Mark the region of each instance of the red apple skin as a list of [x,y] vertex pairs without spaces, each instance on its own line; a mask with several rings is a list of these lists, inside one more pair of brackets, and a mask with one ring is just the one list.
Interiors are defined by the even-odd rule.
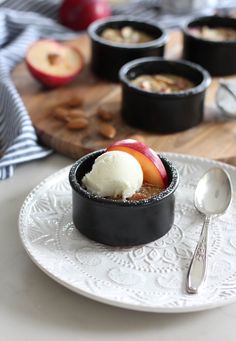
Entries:
[[116,142],[107,148],[107,151],[119,150],[124,151],[129,153],[136,158],[139,162],[142,168],[144,177],[144,182],[150,183],[157,186],[161,189],[165,189],[168,185],[168,178],[166,170],[161,160],[157,154],[150,148],[142,142],[130,139],[126,139]]
[[74,74],[67,77],[63,77],[53,76],[46,74],[38,70],[28,63],[27,59],[26,62],[26,63],[29,70],[35,79],[45,86],[51,88],[59,87],[65,85],[69,83],[77,76],[77,72]]
[[69,47],[75,50],[77,54],[78,54],[81,61],[81,65],[79,69],[75,72],[72,74],[68,76],[57,76],[48,74],[34,67],[29,61],[27,57],[29,51],[36,43],[44,41],[46,43],[60,45],[62,44],[58,42],[53,40],[47,39],[42,39],[32,44],[29,48],[25,58],[25,61],[28,69],[34,78],[46,87],[53,88],[65,85],[69,83],[76,78],[81,71],[82,71],[84,64],[84,59],[80,51],[76,47],[72,46]]
[[111,9],[107,0],[64,0],[60,8],[59,13],[59,18],[61,23],[66,26],[76,31],[83,30],[87,29],[87,28],[93,21],[107,17],[111,15]]

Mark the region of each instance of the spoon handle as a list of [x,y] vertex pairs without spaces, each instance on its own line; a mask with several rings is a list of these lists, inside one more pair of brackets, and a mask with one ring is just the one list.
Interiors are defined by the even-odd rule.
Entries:
[[208,229],[210,222],[210,217],[206,216],[205,217],[204,223],[203,225],[198,243],[195,250],[194,254],[189,267],[187,275],[187,292],[190,294],[196,294],[203,283],[205,279],[207,264],[207,245],[208,233]]

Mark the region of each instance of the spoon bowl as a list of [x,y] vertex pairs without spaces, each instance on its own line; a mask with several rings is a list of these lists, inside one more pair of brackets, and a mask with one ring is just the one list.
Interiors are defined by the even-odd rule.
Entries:
[[194,201],[196,209],[205,216],[204,222],[198,242],[192,259],[189,268],[187,275],[187,292],[191,294],[196,294],[204,282],[206,277],[207,263],[207,248],[208,230],[212,216],[221,215],[226,211],[230,204],[232,197],[232,188],[229,175],[221,168],[212,168],[206,172],[199,181],[195,191],[195,196]]
[[223,169],[219,168],[212,168],[205,173],[199,181],[195,193],[195,197],[194,199],[195,203],[195,207],[202,213],[208,216],[211,215],[219,215],[224,213],[228,207],[231,201],[232,195],[231,184],[230,179],[227,173]]

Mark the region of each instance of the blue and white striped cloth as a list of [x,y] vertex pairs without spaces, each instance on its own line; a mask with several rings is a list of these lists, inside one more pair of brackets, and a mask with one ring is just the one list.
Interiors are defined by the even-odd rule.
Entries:
[[[11,79],[10,74],[17,63],[21,62],[29,45],[34,41],[42,37],[48,37],[56,39],[68,39],[74,37],[74,33],[68,30],[51,19],[36,13],[30,12],[21,12],[9,9],[0,8],[0,13],[0,179],[5,179],[13,175],[15,166],[20,163],[44,157],[50,154],[52,151],[38,144],[36,134],[28,114],[24,105]],[[48,9],[52,10],[50,16],[56,13],[51,4],[47,6],[41,2],[41,7],[39,11],[43,14],[43,9],[48,14]],[[22,4],[24,2],[18,1]]]

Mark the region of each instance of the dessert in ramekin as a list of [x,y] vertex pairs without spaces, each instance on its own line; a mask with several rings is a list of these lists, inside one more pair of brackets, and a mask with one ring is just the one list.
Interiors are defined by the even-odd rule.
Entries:
[[[99,77],[113,81],[119,81],[119,76],[118,76],[120,68],[126,63],[137,58],[152,56],[163,56],[165,47],[167,40],[167,34],[158,26],[155,23],[122,17],[121,16],[99,20],[93,23],[88,30],[91,41],[92,52],[91,53],[91,67],[93,72]],[[137,33],[143,35],[141,41],[136,41],[139,39],[125,39],[123,38],[129,34],[137,35]],[[125,30],[125,34],[121,35],[117,34],[116,40],[114,38],[114,29],[116,32],[121,32]],[[113,30],[113,36],[111,39],[112,33]]]
[[207,16],[205,17],[201,17],[190,21],[185,27],[183,31],[184,37],[184,41],[183,58],[199,64],[209,71],[211,75],[218,76],[230,75],[236,73],[236,19],[227,17],[213,16]]
[[[128,124],[138,128],[153,132],[168,133],[176,132],[190,128],[200,123],[203,118],[205,91],[210,84],[210,77],[208,72],[198,65],[185,61],[177,61],[167,60],[156,57],[149,57],[135,60],[128,63],[121,68],[120,73],[120,78],[122,86],[122,116]],[[157,77],[158,78],[155,82],[157,91],[153,91],[152,86],[148,85],[139,86],[134,82],[144,76]],[[185,82],[184,84],[171,86],[169,82],[173,81],[173,77]]]
[[[177,188],[179,180],[178,172],[171,162],[164,157],[158,155],[143,143],[128,139],[115,143],[106,150],[98,150],[82,157],[72,166],[69,176],[70,183],[72,188],[73,216],[73,222],[80,232],[89,238],[97,242],[113,246],[130,246],[148,243],[161,237],[169,231],[174,221],[174,208],[175,200],[174,193]],[[152,187],[152,192],[147,189]]]

